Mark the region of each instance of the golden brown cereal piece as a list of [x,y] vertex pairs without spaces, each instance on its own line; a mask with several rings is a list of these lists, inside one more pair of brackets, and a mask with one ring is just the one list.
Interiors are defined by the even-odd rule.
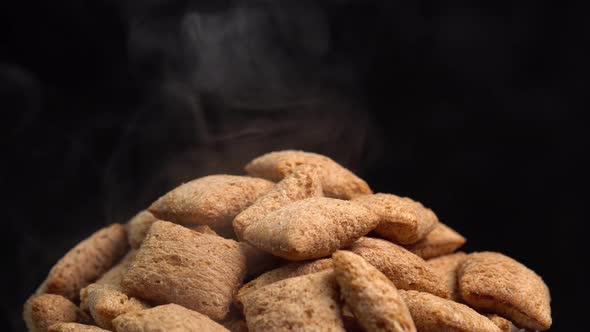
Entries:
[[405,246],[407,247],[405,248],[426,260],[427,259],[449,254],[453,252],[465,243],[465,238],[455,231],[446,225],[439,223],[425,238],[413,244]]
[[413,291],[405,291],[401,290],[399,291],[409,310],[418,331],[423,332],[436,332],[443,331],[466,332],[500,332],[500,330],[491,320],[465,305],[438,297],[428,293]]
[[468,255],[458,268],[458,278],[459,292],[466,303],[475,308],[499,314],[509,319],[520,327],[535,330],[547,330],[552,324],[549,290],[541,278],[534,272],[515,260],[499,253],[491,252],[481,252]]
[[182,226],[163,221],[155,221],[120,284],[126,294],[158,303],[176,303],[209,316],[214,319],[223,319],[227,313],[233,296],[238,289],[245,274],[246,258],[240,246],[237,242],[212,235],[195,232]]
[[239,291],[236,298],[237,298],[236,304],[238,308],[242,308],[242,306],[238,299],[247,294],[267,285],[286,279],[300,276],[314,273],[332,268],[332,259],[328,258],[326,259],[321,259],[313,261],[309,261],[293,263],[288,264],[267,272],[245,284]]
[[442,256],[428,260],[427,263],[430,267],[436,271],[446,280],[446,284],[450,295],[449,299],[454,300],[452,301],[460,302],[460,296],[457,289],[457,270],[458,266],[463,260],[467,255],[463,252],[458,252],[453,254]]
[[361,257],[349,251],[338,251],[332,255],[336,278],[345,301],[361,325],[368,331],[417,331],[407,307],[398,292],[394,284],[383,274],[373,266],[368,263]]
[[349,245],[373,229],[378,221],[377,216],[363,207],[352,202],[322,197],[317,197],[295,202],[268,215],[263,219],[251,225],[245,230],[244,239],[251,244],[274,255],[291,260],[302,260],[326,257],[341,248]]
[[137,249],[141,244],[153,222],[157,220],[149,211],[145,210],[140,212],[128,221],[125,225],[128,241],[132,249]]
[[247,294],[239,299],[244,305],[244,312],[249,331],[253,332],[262,331],[344,331],[339,302],[339,295],[333,271],[330,270],[283,280],[273,283]]
[[109,330],[113,330],[112,320],[118,316],[127,312],[149,308],[149,305],[138,299],[130,297],[123,293],[120,285],[122,277],[126,272],[136,252],[132,251],[121,260],[121,261],[94,283],[82,289],[80,293],[81,304],[80,305],[81,309],[90,313],[97,325]]
[[439,221],[436,215],[429,209],[423,206],[421,203],[406,197],[401,197],[391,194],[378,193],[373,195],[366,195],[355,197],[354,201],[377,214],[380,218],[379,225],[375,228],[375,233],[382,237],[399,244],[409,244],[414,243],[422,239],[435,228]]
[[284,260],[278,257],[274,256],[251,245],[245,242],[239,242],[242,249],[246,258],[247,269],[246,273],[246,277],[250,277],[257,276],[266,271],[268,271],[276,267],[281,264]]
[[78,299],[80,289],[86,286],[98,278],[114,264],[127,251],[127,241],[124,226],[117,224],[113,224],[96,232],[73,248],[56,263],[50,271],[46,279],[37,291],[37,294],[45,293],[58,294],[72,300]]
[[212,320],[208,317],[196,311],[190,310],[179,305],[173,304],[167,304],[148,309],[126,313],[116,318],[113,322],[117,332],[178,332],[228,332],[226,328]]
[[218,227],[231,226],[233,219],[259,197],[267,192],[275,185],[271,182],[263,179],[243,176],[223,175],[211,175],[188,182],[181,185],[161,197],[147,209],[159,219],[173,222],[184,225],[206,225]]
[[303,165],[296,168],[292,173],[288,175],[267,193],[259,198],[249,207],[238,215],[233,222],[233,227],[238,239],[242,239],[244,230],[250,225],[263,218],[270,213],[275,211],[293,202],[312,197],[318,197],[322,196],[322,190],[319,175],[319,168],[312,165]]
[[360,195],[373,193],[366,182],[328,157],[314,153],[291,150],[284,150],[265,154],[253,160],[245,166],[246,172],[251,175],[271,180],[276,182],[281,180],[291,173],[297,166],[304,165],[316,165],[321,167],[321,178],[324,195],[328,197],[344,199],[349,199]]
[[90,322],[89,317],[84,313],[72,302],[61,295],[51,294],[43,294],[39,295],[34,295],[24,304],[23,317],[27,327],[32,332],[46,332],[51,325],[62,322]]
[[109,331],[96,326],[82,324],[76,323],[58,323],[50,326],[47,332],[107,332]]
[[413,290],[417,290],[434,294],[441,297],[447,298],[449,295],[445,282],[442,276],[428,266],[425,261],[402,247],[382,239],[363,237],[350,246],[349,250],[364,258],[370,264],[374,266],[384,274],[392,281],[398,289]]

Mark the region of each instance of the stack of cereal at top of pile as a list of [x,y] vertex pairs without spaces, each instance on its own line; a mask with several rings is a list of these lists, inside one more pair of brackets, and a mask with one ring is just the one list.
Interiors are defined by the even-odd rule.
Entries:
[[512,258],[493,252],[454,252],[466,242],[459,233],[439,221],[434,212],[412,199],[384,193],[373,194],[367,183],[329,158],[318,154],[289,150],[269,153],[252,160],[245,168],[249,176],[211,175],[183,184],[164,195],[124,225],[114,224],[98,231],[72,249],[58,261],[37,291],[25,304],[23,316],[30,331],[110,331],[125,332],[172,331],[486,331],[547,330],[551,325],[549,289],[537,274]]

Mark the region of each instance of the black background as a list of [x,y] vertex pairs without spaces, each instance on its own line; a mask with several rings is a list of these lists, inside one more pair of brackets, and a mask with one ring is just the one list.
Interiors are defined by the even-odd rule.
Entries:
[[61,0],[1,2],[0,101],[3,128],[1,172],[3,237],[9,241],[3,254],[1,321],[9,330],[24,331],[20,316],[22,304],[61,255],[100,226],[124,221],[166,191],[191,178],[216,173],[242,173],[241,166],[254,156],[276,149],[299,148],[327,154],[362,175],[375,190],[410,196],[433,208],[441,220],[468,237],[467,250],[495,250],[510,255],[538,272],[551,287],[554,331],[582,330],[582,300],[588,291],[583,287],[585,199],[586,124],[583,117],[588,61],[583,46],[588,40],[589,25],[581,6],[556,7],[533,1],[479,7],[468,1],[394,3],[389,1],[130,1],[126,2]]

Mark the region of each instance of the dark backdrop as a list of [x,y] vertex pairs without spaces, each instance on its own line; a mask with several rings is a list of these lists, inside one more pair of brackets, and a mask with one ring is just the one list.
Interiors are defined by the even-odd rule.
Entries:
[[388,1],[129,1],[123,4],[107,0],[85,1],[3,1],[0,53],[0,108],[2,112],[2,185],[3,236],[8,240],[2,261],[2,324],[16,331],[25,330],[19,315],[24,301],[63,253],[103,224],[123,222],[167,190],[188,179],[212,173],[241,173],[241,166],[254,156],[274,149],[299,148],[327,154],[365,177],[374,190],[410,196],[433,208],[442,220],[468,237],[467,250],[497,250],[514,257],[539,273],[551,287],[555,331],[573,330],[581,319],[581,299],[588,293],[582,283],[585,188],[582,175],[588,142],[582,117],[588,56],[583,52],[589,26],[582,7],[554,7],[534,1],[478,7],[469,1],[399,3]]

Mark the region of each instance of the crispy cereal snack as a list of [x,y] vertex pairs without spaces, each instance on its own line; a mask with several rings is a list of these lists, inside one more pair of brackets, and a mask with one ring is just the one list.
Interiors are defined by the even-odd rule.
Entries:
[[231,226],[233,219],[241,212],[253,203],[259,197],[273,188],[273,183],[263,179],[243,176],[225,175],[212,175],[190,181],[179,186],[158,199],[148,209],[156,218],[184,225],[205,225],[218,227]]
[[251,244],[274,255],[295,261],[325,257],[330,255],[337,250],[349,245],[373,229],[378,221],[377,216],[363,207],[355,203],[331,198],[317,197],[295,202],[266,216],[266,217],[247,228],[244,234],[244,239]]
[[459,292],[466,303],[475,308],[497,313],[508,318],[519,327],[535,330],[545,330],[549,328],[552,322],[551,315],[549,290],[541,278],[534,272],[515,260],[502,254],[493,252],[481,252],[468,255],[458,268],[458,278]]
[[434,294],[441,297],[448,298],[449,294],[443,276],[428,266],[425,261],[402,247],[382,239],[363,237],[347,249],[364,258],[368,263],[374,266],[389,278],[395,285],[398,289],[413,290],[417,290]]
[[401,197],[391,194],[378,193],[373,195],[365,195],[356,197],[352,200],[377,214],[381,220],[374,232],[384,238],[399,244],[409,244],[417,242],[427,236],[435,227],[439,222],[437,216],[429,209],[423,206],[421,203],[406,197]]
[[297,167],[301,165],[315,165],[320,166],[320,174],[324,196],[329,197],[343,199],[350,199],[357,196],[365,194],[371,194],[372,192],[366,182],[358,177],[353,173],[326,156],[308,152],[292,150],[285,150],[268,153],[256,158],[249,163],[245,167],[246,172],[253,176],[265,178],[275,182],[283,179]]
[[283,280],[270,284],[252,292],[246,294],[238,299],[244,304],[244,314],[250,332],[267,331],[344,331],[339,300],[338,288],[332,270],[320,272]]
[[227,313],[234,294],[238,289],[245,274],[246,258],[242,250],[237,242],[212,235],[199,233],[173,223],[157,220],[152,226],[147,236],[130,265],[121,282],[122,288],[126,294],[158,303],[175,303],[207,315],[214,319],[223,319]]
[[446,225],[438,223],[436,227],[424,238],[416,243],[405,246],[408,250],[425,259],[427,259],[449,254],[453,252],[463,245],[466,241],[464,237]]

